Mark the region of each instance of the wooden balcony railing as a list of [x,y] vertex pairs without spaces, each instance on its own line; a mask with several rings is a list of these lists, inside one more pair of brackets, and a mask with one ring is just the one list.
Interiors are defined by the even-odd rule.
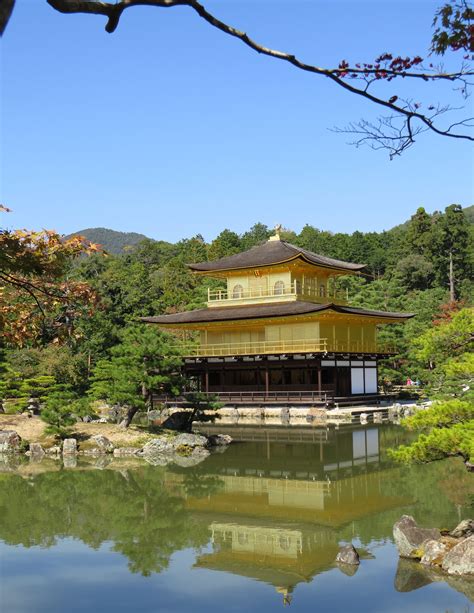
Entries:
[[396,353],[394,348],[381,343],[355,341],[350,343],[330,340],[326,338],[319,339],[284,341],[237,342],[233,343],[210,344],[184,343],[179,346],[180,352],[187,357],[224,357],[244,355],[293,354],[298,353],[364,353],[391,354]]
[[292,297],[304,298],[323,303],[335,302],[346,304],[348,300],[348,293],[340,290],[334,290],[326,291],[326,288],[317,288],[308,284],[304,284],[294,281],[290,285],[278,287],[247,289],[243,289],[231,292],[224,290],[212,290],[208,287],[208,303],[221,303],[225,302],[236,303],[251,300],[256,301],[260,298],[269,298],[282,299]]

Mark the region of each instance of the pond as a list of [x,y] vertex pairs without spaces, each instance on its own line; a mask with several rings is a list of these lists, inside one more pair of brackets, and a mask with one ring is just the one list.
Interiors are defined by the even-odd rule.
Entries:
[[[392,538],[392,525],[404,513],[413,515],[421,525],[452,528],[462,519],[473,515],[474,481],[457,459],[408,468],[391,465],[386,450],[402,441],[405,434],[395,426],[323,428],[306,427],[279,428],[247,427],[225,429],[241,441],[192,468],[151,466],[136,460],[85,459],[69,469],[57,461],[0,463],[0,610],[10,613],[109,612],[172,612],[271,611],[289,604],[294,611],[429,612],[467,612],[474,593],[474,583],[421,570],[417,564],[399,560]],[[361,564],[352,575],[334,563],[340,543],[352,542],[361,553]]]

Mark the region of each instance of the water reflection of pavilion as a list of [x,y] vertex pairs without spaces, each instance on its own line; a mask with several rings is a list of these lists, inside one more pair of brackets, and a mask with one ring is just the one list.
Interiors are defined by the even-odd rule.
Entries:
[[333,531],[323,528],[316,530],[298,529],[274,527],[266,525],[250,525],[231,523],[212,522],[210,526],[213,553],[198,556],[196,567],[229,572],[273,585],[278,592],[283,595],[283,601],[286,605],[290,599],[290,595],[297,584],[310,581],[317,574],[332,567],[338,548],[337,538]]
[[407,499],[392,494],[384,487],[390,468],[384,457],[384,445],[378,427],[352,428],[302,432],[313,439],[295,444],[296,432],[291,428],[292,443],[285,442],[283,430],[264,433],[262,428],[255,434],[246,429],[246,445],[233,445],[223,454],[214,455],[202,465],[201,470],[219,476],[220,488],[206,497],[187,496],[185,503],[188,509],[204,517],[208,516],[213,551],[198,558],[196,566],[230,572],[271,584],[282,594],[285,603],[297,583],[310,581],[314,576],[333,567],[339,544],[338,530],[353,521],[410,503]]

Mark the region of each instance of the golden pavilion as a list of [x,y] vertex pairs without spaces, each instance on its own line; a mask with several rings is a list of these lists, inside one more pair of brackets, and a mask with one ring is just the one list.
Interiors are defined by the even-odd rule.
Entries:
[[277,402],[285,399],[292,402],[327,403],[354,396],[373,397],[378,394],[377,361],[394,353],[391,349],[378,341],[379,325],[402,322],[414,315],[410,313],[374,311],[349,306],[347,298],[335,290],[337,276],[359,274],[365,265],[342,261],[316,254],[282,240],[277,226],[275,234],[265,243],[244,252],[218,259],[189,265],[192,272],[222,280],[225,288],[208,291],[207,308],[172,314],[141,318],[146,322],[165,328],[194,333],[194,342],[184,344],[184,371],[195,389],[218,395],[221,401],[240,402]]

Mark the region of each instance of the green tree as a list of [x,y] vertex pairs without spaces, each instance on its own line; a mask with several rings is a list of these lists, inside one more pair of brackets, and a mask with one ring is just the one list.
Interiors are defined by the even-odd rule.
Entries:
[[225,229],[213,240],[208,250],[208,254],[209,260],[215,260],[238,253],[242,250],[241,241],[239,235],[232,231]]
[[54,435],[58,438],[67,438],[71,433],[71,427],[77,422],[77,417],[90,413],[87,398],[80,399],[72,393],[63,391],[52,394],[47,398],[46,403],[40,414],[41,419],[46,422],[45,433]]
[[111,350],[111,358],[98,361],[93,371],[90,393],[91,397],[127,407],[127,414],[121,424],[124,427],[128,427],[137,412],[146,408],[152,408],[153,392],[159,392],[176,395],[181,391],[182,379],[180,372],[181,358],[171,344],[169,337],[149,326],[130,326],[121,333],[121,342]]
[[404,463],[419,462],[427,462],[454,455],[460,455],[466,463],[474,464],[474,404],[469,400],[452,399],[437,402],[427,410],[421,411],[413,416],[405,419],[403,425],[410,430],[421,432],[416,440],[409,445],[403,445],[390,453],[393,458]]
[[431,254],[432,232],[433,221],[431,216],[427,213],[423,207],[419,207],[416,212],[411,218],[408,224],[406,235],[406,242],[411,253],[426,257]]
[[460,283],[467,278],[472,278],[473,263],[471,259],[472,253],[469,247],[469,224],[460,205],[454,204],[446,207],[444,215],[439,216],[434,228],[433,245],[433,255],[438,282],[442,286],[448,286],[452,303],[459,297],[460,289]]
[[264,243],[270,237],[271,233],[267,225],[259,222],[254,224],[250,229],[241,236],[241,246],[242,250],[247,250],[253,247]]
[[473,463],[474,458],[474,309],[465,308],[454,313],[450,319],[446,319],[439,324],[428,329],[414,342],[415,359],[429,370],[427,378],[431,395],[438,399],[427,410],[422,410],[402,422],[405,427],[420,433],[415,441],[409,445],[400,447],[392,453],[394,458],[403,462],[425,462],[452,455],[461,455],[466,462]]

